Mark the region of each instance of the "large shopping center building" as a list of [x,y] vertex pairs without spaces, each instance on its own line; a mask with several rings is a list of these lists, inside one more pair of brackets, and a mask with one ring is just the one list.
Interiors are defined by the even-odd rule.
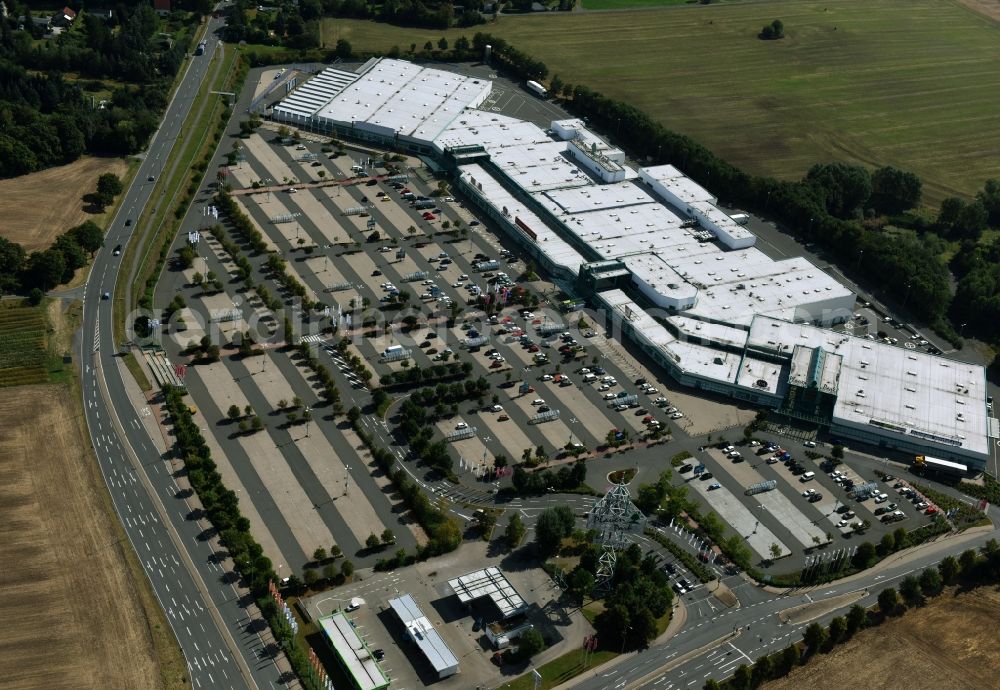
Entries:
[[632,169],[622,153],[574,119],[554,120],[548,129],[480,107],[492,91],[491,81],[392,59],[377,59],[353,72],[329,67],[295,89],[269,111],[274,120],[394,150],[421,154],[451,173],[465,200],[513,240],[564,288],[612,314],[619,328],[682,384],[751,402],[830,429],[833,435],[888,448],[949,459],[983,470],[996,423],[987,411],[985,368],[859,337],[830,328],[853,317],[855,294],[803,257],[773,259],[755,247],[757,237],[719,208],[715,196],[670,165]]

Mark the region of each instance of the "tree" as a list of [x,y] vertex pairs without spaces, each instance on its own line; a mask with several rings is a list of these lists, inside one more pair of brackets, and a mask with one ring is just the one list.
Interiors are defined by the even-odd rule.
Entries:
[[954,556],[947,556],[937,565],[944,584],[952,584],[956,579],[961,569],[957,560]]
[[772,543],[769,548],[770,554],[773,559],[778,559],[781,555],[781,547],[776,543]]
[[908,606],[920,606],[924,604],[924,599],[919,580],[916,576],[911,574],[904,578],[900,583],[900,593]]
[[367,537],[366,542],[366,547],[370,549],[374,549],[378,548],[382,544],[379,538],[376,534],[372,533]]
[[764,26],[758,35],[759,38],[766,40],[776,40],[784,37],[784,32],[783,21],[776,19],[769,24]]
[[342,59],[348,59],[352,57],[353,51],[351,44],[345,39],[339,39],[336,43],[335,52],[334,50],[336,56]]
[[933,568],[927,568],[920,574],[920,586],[924,595],[929,596],[936,596],[942,591],[943,585],[943,580],[939,571]]
[[793,643],[785,648],[782,653],[782,663],[789,670],[799,665],[801,657],[800,649],[796,643]]
[[81,249],[91,254],[91,255],[103,246],[104,240],[104,233],[100,226],[89,220],[73,228],[69,232],[76,243]]
[[593,574],[588,570],[582,567],[577,567],[572,572],[567,582],[569,593],[578,601],[582,603],[586,597],[590,595],[595,585],[595,579]]
[[883,536],[878,545],[877,550],[880,555],[884,556],[893,552],[895,548],[895,538],[892,533],[888,533]]
[[871,178],[867,170],[859,166],[838,162],[814,165],[808,172],[804,181],[814,188],[823,198],[827,211],[837,218],[848,219],[856,216],[860,208],[870,197],[872,190]]
[[539,516],[535,528],[535,546],[541,558],[547,558],[555,554],[559,549],[562,539],[570,535],[576,520],[572,511],[568,506],[560,505],[545,509]]
[[831,449],[831,456],[836,459],[841,460],[844,458],[844,449],[842,445],[834,445]]
[[390,529],[386,528],[381,535],[381,542],[384,544],[390,544],[394,543],[395,539],[394,532]]
[[438,48],[443,51],[447,51],[449,44],[446,38],[442,37],[438,42]]
[[847,627],[848,634],[852,635],[864,627],[867,621],[867,612],[865,608],[859,604],[855,604],[849,610],[846,617]]
[[973,241],[977,241],[986,227],[988,218],[988,214],[986,208],[981,201],[977,200],[961,208],[951,228],[951,236],[956,239],[965,239]]
[[960,198],[956,197],[947,197],[941,201],[939,212],[936,220],[936,224],[943,229],[949,230],[956,220],[957,220],[966,203]]
[[204,281],[204,276],[199,272],[195,272],[192,277],[192,284],[196,286],[201,286]]
[[967,578],[974,575],[980,559],[976,551],[972,549],[967,549],[960,554],[958,561],[961,569],[962,575]]
[[259,431],[264,428],[264,424],[261,418],[255,415],[251,420],[251,427],[253,431]]
[[328,555],[326,549],[323,547],[319,547],[315,549],[313,555],[314,562],[321,563],[328,559],[327,558]]
[[752,680],[752,673],[749,667],[745,664],[740,664],[735,670],[731,682],[734,688],[743,689],[745,690],[749,688]]
[[803,635],[803,640],[809,649],[811,653],[816,653],[826,641],[828,636],[827,630],[823,626],[816,622],[814,622],[807,627]]
[[303,574],[303,580],[308,587],[310,587],[316,583],[318,579],[318,575],[316,570],[312,568],[305,568]]
[[518,640],[518,656],[523,660],[529,659],[541,651],[545,648],[545,643],[541,634],[533,627],[525,631]]
[[121,180],[115,173],[106,173],[99,176],[96,187],[98,195],[111,200],[123,192],[123,186]]
[[341,572],[345,578],[350,579],[354,571],[354,567],[353,563],[349,559],[345,559],[341,566]]
[[229,407],[227,415],[229,419],[234,421],[241,416],[241,410],[235,403]]
[[837,616],[830,621],[830,623],[828,632],[831,645],[837,644],[845,637],[848,625],[847,620],[842,616]]
[[890,166],[884,166],[873,172],[871,177],[872,187],[872,193],[868,203],[877,211],[886,214],[898,214],[915,207],[919,204],[922,194],[922,181],[915,173],[905,172]]
[[338,573],[338,568],[335,563],[331,563],[324,566],[323,571],[323,576],[326,581],[333,581],[337,577]]
[[248,420],[244,419],[240,419],[238,424],[238,428],[241,433],[245,433],[249,430],[250,426]]
[[504,537],[510,549],[516,548],[521,542],[525,534],[526,530],[519,514],[514,513],[508,522],[504,532]]
[[895,588],[891,587],[887,587],[880,592],[878,596],[878,604],[880,612],[885,616],[893,615],[897,610],[899,606],[899,597]]
[[549,85],[549,91],[553,96],[558,97],[562,91],[565,84],[561,78],[557,74],[553,74],[550,80]]
[[877,555],[875,547],[871,542],[866,541],[858,546],[853,558],[853,562],[856,567],[863,570],[869,567]]

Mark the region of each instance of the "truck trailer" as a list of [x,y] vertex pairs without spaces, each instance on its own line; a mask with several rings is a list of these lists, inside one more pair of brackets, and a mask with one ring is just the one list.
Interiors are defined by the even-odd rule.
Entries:
[[544,86],[537,82],[529,79],[526,83],[526,87],[531,91],[538,97],[545,99],[548,95],[547,91]]

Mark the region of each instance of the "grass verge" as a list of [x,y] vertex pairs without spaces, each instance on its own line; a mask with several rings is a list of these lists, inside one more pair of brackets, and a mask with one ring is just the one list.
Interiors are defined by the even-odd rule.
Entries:
[[[591,668],[601,665],[617,656],[616,652],[605,650],[598,650],[591,654],[588,665],[584,668],[585,652],[581,649],[575,649],[543,665],[536,670],[542,675],[541,690],[548,690]],[[535,690],[533,675],[529,673],[501,686],[505,690]]]
[[143,233],[127,246],[123,262],[124,267],[139,264],[130,288],[134,304],[127,304],[125,287],[130,278],[126,270],[119,273],[115,293],[114,330],[116,340],[124,340],[125,316],[153,289],[146,284],[160,272],[169,251],[169,243],[177,229],[197,188],[206,165],[197,170],[199,157],[210,158],[212,150],[219,140],[208,139],[214,128],[210,125],[228,119],[228,109],[221,98],[215,98],[208,92],[230,90],[235,65],[241,53],[231,46],[224,54],[221,63],[215,67],[214,77],[203,80],[195,101],[202,106],[190,111],[180,131],[185,135],[180,147],[174,145],[163,166],[166,175],[159,176],[152,198],[170,199],[145,210],[135,222]]
[[143,392],[148,392],[152,390],[152,386],[139,363],[132,352],[128,352],[123,356],[123,360],[127,368]]

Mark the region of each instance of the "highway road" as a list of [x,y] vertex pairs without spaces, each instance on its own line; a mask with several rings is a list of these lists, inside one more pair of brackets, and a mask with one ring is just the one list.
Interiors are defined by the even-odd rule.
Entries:
[[159,176],[215,55],[224,48],[215,35],[223,21],[212,18],[206,28],[207,54],[189,58],[182,80],[111,225],[103,249],[97,254],[84,294],[84,320],[79,346],[85,416],[94,449],[116,510],[183,651],[195,688],[265,688],[281,686],[281,675],[274,662],[263,651],[257,632],[260,621],[251,622],[233,585],[222,581],[223,573],[207,543],[199,538],[199,527],[176,508],[176,499],[168,512],[163,499],[171,499],[179,492],[168,460],[161,457],[142,423],[143,408],[136,408],[128,396],[116,355],[118,348],[113,338],[112,307],[121,258],[112,253],[117,243],[126,246],[136,228],[135,221],[150,203],[157,204],[150,176]]

